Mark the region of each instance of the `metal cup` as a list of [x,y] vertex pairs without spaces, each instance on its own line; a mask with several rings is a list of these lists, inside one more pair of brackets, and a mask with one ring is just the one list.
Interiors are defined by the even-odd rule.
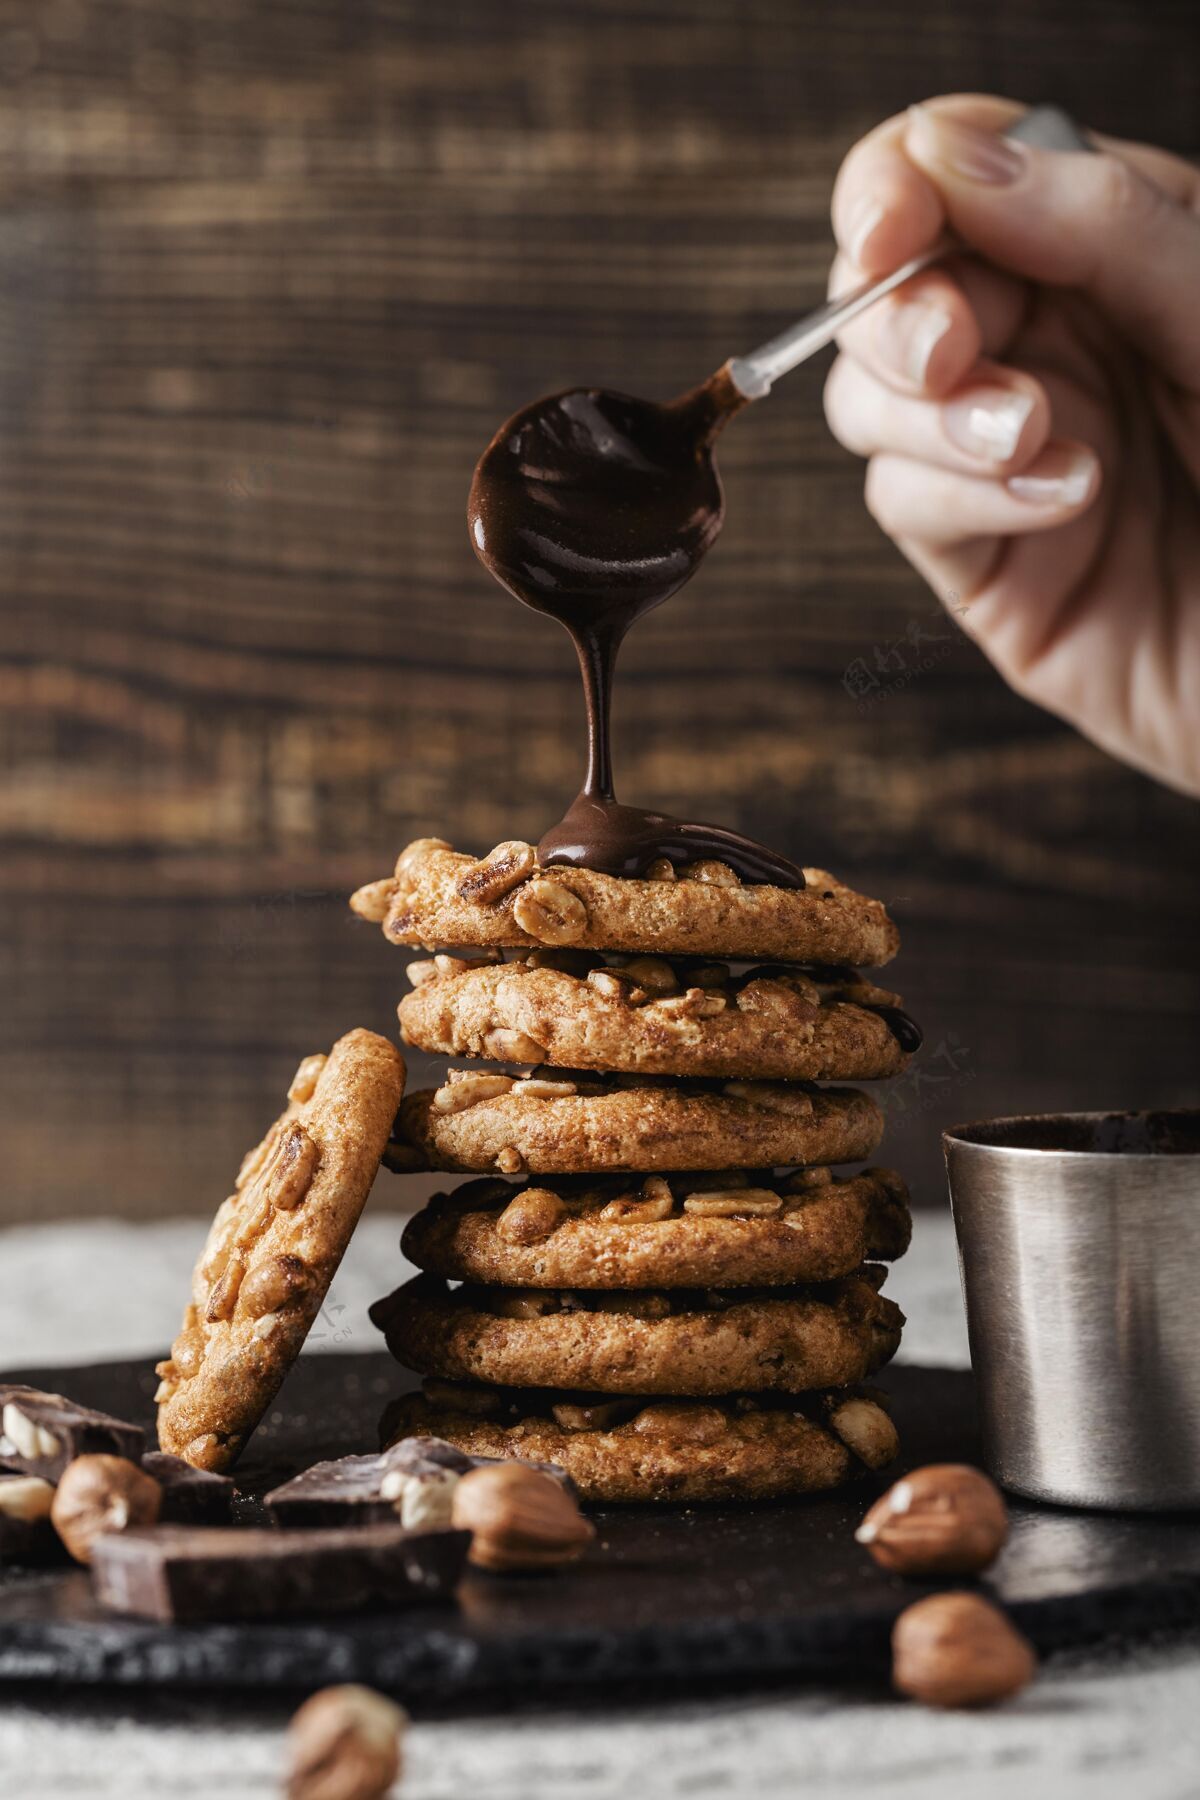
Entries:
[[1026,1496],[1078,1506],[1146,1510],[1200,1507],[1200,1111],[1053,1115],[990,1120],[955,1128],[943,1135],[987,1464],[1000,1484]]

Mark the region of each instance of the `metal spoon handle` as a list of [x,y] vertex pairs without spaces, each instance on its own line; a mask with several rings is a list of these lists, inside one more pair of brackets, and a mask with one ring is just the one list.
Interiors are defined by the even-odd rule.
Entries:
[[[929,248],[885,276],[869,280],[826,303],[747,355],[731,358],[726,367],[732,382],[746,400],[757,400],[768,394],[775,381],[832,341],[846,324],[879,300],[959,246],[946,235]],[[1043,106],[1030,109],[1004,135],[1037,148],[1064,151],[1090,151],[1092,146],[1067,114],[1057,107]]]

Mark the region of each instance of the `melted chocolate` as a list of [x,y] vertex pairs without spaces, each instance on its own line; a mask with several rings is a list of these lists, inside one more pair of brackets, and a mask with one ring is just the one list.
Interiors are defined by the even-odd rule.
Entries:
[[903,1051],[910,1054],[914,1053],[921,1048],[923,1041],[923,1033],[916,1022],[909,1014],[899,1007],[883,1005],[868,1008],[884,1020]]
[[619,645],[635,620],[677,591],[694,573],[723,524],[723,495],[712,452],[716,437],[744,399],[722,369],[701,387],[664,406],[599,389],[573,389],[532,403],[503,426],[478,464],[467,507],[472,543],[483,565],[518,599],[564,624],[576,646],[587,704],[589,756],[585,784],[561,822],[544,835],[538,849],[542,864],[576,864],[619,876],[638,876],[660,857],[679,867],[705,859],[723,860],[743,881],[801,888],[805,877],[796,865],[742,835],[619,804],[614,793],[610,728],[611,688]]

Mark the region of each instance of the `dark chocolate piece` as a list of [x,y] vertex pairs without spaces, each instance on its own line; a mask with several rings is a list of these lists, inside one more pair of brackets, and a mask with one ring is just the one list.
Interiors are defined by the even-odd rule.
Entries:
[[70,1461],[83,1454],[111,1454],[141,1463],[146,1436],[140,1428],[90,1408],[76,1404],[62,1396],[19,1385],[0,1383],[0,1464],[57,1483]]
[[217,1473],[195,1468],[180,1457],[154,1450],[143,1457],[142,1468],[159,1482],[163,1490],[159,1524],[221,1525],[230,1523],[235,1489],[232,1479]]
[[169,1622],[269,1618],[390,1608],[451,1598],[462,1573],[472,1534],[456,1530],[410,1531],[395,1523],[345,1529],[278,1532],[274,1530],[161,1526],[105,1535],[97,1540],[92,1564],[94,1593],[101,1604],[117,1612]]
[[806,879],[798,866],[741,834],[619,804],[615,797],[610,737],[611,688],[618,648],[635,620],[677,591],[690,578],[722,528],[724,501],[712,450],[719,432],[745,400],[723,368],[697,389],[665,405],[598,389],[576,389],[546,397],[521,410],[500,429],[477,466],[467,507],[472,546],[491,574],[518,599],[558,620],[573,637],[587,704],[589,755],[585,784],[561,822],[542,837],[538,856],[543,865],[572,864],[626,877],[643,875],[651,863],[664,858],[678,868],[707,858],[723,861],[744,881],[803,889]]
[[[319,1463],[264,1496],[264,1504],[274,1523],[285,1528],[352,1526],[401,1521],[411,1528],[448,1522],[450,1499],[456,1479],[474,1469],[507,1459],[472,1456],[435,1437],[415,1436],[403,1439],[377,1455],[354,1455]],[[562,1469],[532,1462],[528,1465],[574,1489]]]

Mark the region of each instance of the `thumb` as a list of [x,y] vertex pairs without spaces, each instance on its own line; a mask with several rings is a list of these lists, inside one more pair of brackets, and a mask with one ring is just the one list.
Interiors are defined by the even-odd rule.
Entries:
[[951,227],[970,246],[1004,269],[1041,283],[1083,290],[1108,314],[1120,330],[1168,376],[1193,390],[1200,365],[1200,328],[1195,300],[1200,284],[1200,219],[1122,158],[1119,150],[1073,153],[1039,150],[989,131],[942,107],[914,106],[908,116],[904,146],[910,158],[938,188]]

